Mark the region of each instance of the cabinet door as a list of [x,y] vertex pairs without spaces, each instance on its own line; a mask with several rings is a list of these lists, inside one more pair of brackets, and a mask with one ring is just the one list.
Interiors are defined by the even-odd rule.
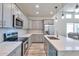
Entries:
[[51,56],[57,56],[57,51],[54,47],[54,46],[49,43],[48,55]]
[[31,37],[29,37],[28,40],[28,46],[30,47],[32,43]]
[[54,20],[52,19],[47,19],[49,20],[44,20],[44,24],[47,25],[53,25],[54,24]]
[[32,29],[38,30],[42,30],[43,28],[43,20],[32,20]]
[[24,22],[23,20],[23,29],[28,29],[28,20],[26,16],[24,14],[23,18]]
[[18,14],[19,18],[23,20],[23,14],[19,8],[18,9]]
[[2,27],[2,3],[0,3],[0,27]]
[[15,15],[17,14],[17,9],[15,4],[12,4],[12,14]]
[[32,34],[32,42],[43,42],[43,34]]
[[46,38],[44,38],[44,47],[46,54],[47,56],[48,54],[48,42]]
[[8,56],[21,56],[21,45],[19,46],[11,52]]
[[13,6],[9,3],[4,3],[3,6],[3,27],[12,27],[12,7],[10,6]]

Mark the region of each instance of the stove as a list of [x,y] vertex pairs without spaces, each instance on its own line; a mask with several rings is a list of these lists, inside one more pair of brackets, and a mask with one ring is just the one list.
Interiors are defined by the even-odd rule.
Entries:
[[29,38],[25,37],[20,38],[22,37],[18,37],[18,32],[13,32],[9,33],[4,33],[4,41],[12,42],[11,41],[13,42],[14,41],[18,42],[16,41],[22,41],[22,44],[21,47],[22,45],[21,50],[21,54],[22,56],[25,55],[26,52],[28,48],[28,39]]

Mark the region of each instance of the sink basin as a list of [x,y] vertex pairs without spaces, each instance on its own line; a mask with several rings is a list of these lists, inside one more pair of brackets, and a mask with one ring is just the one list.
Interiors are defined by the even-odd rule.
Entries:
[[47,37],[51,40],[60,40],[56,37]]

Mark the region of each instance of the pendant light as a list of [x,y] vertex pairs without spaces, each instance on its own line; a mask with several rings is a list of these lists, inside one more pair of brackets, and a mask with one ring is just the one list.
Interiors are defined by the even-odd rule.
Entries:
[[61,15],[62,19],[64,19],[64,14],[62,10],[62,17]]
[[75,7],[75,12],[78,13],[79,11],[79,5],[77,3]]
[[[58,22],[57,15],[55,18],[55,22]],[[59,7],[55,6],[54,8],[55,8],[57,14],[57,8]]]

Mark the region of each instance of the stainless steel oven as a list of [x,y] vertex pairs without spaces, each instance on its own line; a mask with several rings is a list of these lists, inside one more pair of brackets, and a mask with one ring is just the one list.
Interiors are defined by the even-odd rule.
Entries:
[[26,40],[23,44],[23,54],[24,56],[28,54],[28,40]]

